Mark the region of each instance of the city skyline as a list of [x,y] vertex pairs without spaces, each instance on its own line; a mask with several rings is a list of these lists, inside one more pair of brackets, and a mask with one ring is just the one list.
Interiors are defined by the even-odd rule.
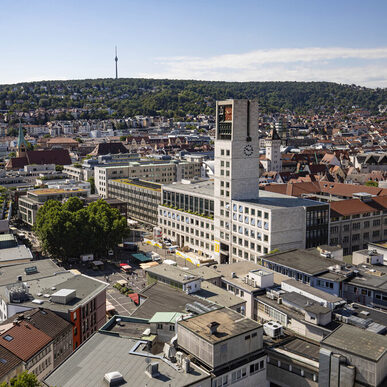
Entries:
[[14,2],[3,0],[2,5],[4,20],[0,28],[2,52],[4,60],[0,62],[0,84],[16,83],[28,81],[97,78],[114,78],[115,74],[111,53],[116,45],[120,48],[120,78],[160,78],[226,81],[329,81],[373,87],[387,87],[387,50],[385,17],[387,13],[387,3],[375,0],[366,3],[359,1],[315,1],[243,1],[237,4],[229,1],[197,2],[193,4],[174,1],[126,1],[111,1],[108,10],[104,1],[63,2],[37,1],[32,4],[26,1]]

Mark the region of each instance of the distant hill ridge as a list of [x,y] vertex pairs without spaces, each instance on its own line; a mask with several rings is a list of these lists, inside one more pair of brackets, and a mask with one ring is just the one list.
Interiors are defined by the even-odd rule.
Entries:
[[[352,85],[346,85],[329,82],[216,82],[208,81],[122,78],[117,80],[113,79],[102,79],[55,81],[43,81],[0,86],[0,109],[8,109],[12,111],[26,111],[42,107],[49,109],[62,108],[87,108],[91,111],[84,114],[83,118],[92,118],[125,117],[137,115],[163,115],[169,117],[183,117],[187,114],[213,114],[216,100],[231,98],[255,98],[259,100],[261,111],[270,113],[279,112],[303,113],[312,112],[317,113],[350,112],[357,108],[367,110],[374,114],[379,113],[379,106],[387,106],[387,89],[373,89]],[[72,116],[64,114],[58,119],[72,119]],[[42,120],[54,119],[59,117],[47,117]]]

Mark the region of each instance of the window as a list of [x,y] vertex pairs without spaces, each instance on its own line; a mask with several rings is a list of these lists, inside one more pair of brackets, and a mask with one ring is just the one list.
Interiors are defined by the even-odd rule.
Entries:
[[158,323],[157,325],[157,329],[163,329],[163,324]]
[[9,342],[13,340],[13,337],[11,335],[7,335],[3,337],[5,340]]

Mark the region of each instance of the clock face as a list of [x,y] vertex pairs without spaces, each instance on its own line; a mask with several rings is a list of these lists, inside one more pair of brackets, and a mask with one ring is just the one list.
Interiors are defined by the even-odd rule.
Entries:
[[252,156],[254,151],[252,146],[250,145],[246,145],[243,149],[244,155],[249,157]]

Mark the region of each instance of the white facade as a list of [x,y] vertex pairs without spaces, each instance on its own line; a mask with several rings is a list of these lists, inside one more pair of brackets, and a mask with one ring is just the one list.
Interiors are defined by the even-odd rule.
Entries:
[[[212,257],[220,263],[229,263],[243,260],[258,261],[260,256],[277,249],[281,251],[298,248],[312,247],[310,243],[328,244],[329,204],[263,191],[259,192],[259,175],[258,120],[258,103],[244,100],[230,100],[217,103],[217,124],[215,146],[214,181],[193,182],[189,185],[178,184],[162,187],[162,204],[159,208],[159,225],[165,236],[173,240],[180,246],[187,246],[197,253]],[[320,229],[324,223],[326,238]]]
[[281,140],[274,128],[271,132],[269,137],[265,139],[266,158],[265,169],[268,173],[270,171],[281,172],[282,168],[281,154],[280,150],[281,144]]

